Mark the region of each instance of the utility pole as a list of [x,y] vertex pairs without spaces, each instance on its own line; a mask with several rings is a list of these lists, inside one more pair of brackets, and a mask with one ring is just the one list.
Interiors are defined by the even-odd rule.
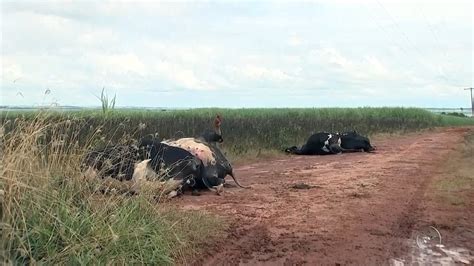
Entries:
[[472,117],[474,117],[474,103],[473,94],[473,90],[474,88],[470,87],[471,88],[466,88],[463,90],[470,90],[471,100],[471,107]]

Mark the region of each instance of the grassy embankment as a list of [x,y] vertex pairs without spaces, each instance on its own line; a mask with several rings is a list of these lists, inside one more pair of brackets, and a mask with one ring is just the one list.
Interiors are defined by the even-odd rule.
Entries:
[[468,134],[460,147],[460,151],[450,156],[443,166],[443,171],[440,177],[436,178],[432,185],[431,189],[435,193],[437,198],[441,201],[455,206],[466,207],[473,207],[474,199],[474,149],[474,132],[471,131],[469,135]]
[[202,130],[211,127],[214,115],[219,112],[224,118],[222,127],[225,141],[222,147],[232,159],[248,155],[256,156],[280,150],[289,145],[301,144],[312,131],[339,131],[355,129],[364,134],[386,133],[411,131],[440,126],[474,124],[474,119],[434,115],[421,109],[387,108],[359,108],[355,109],[327,108],[323,109],[202,109],[183,111],[126,111],[116,110],[105,115],[98,111],[57,113],[51,112],[1,113],[2,132],[0,182],[2,208],[1,241],[2,259],[9,259],[17,262],[64,263],[103,263],[113,261],[117,263],[150,263],[169,264],[191,256],[199,251],[199,245],[221,232],[224,225],[219,219],[199,213],[172,210],[145,197],[104,196],[97,192],[101,182],[84,182],[79,167],[79,162],[85,151],[93,147],[111,143],[131,143],[135,139],[148,134],[156,134],[163,138],[199,135]]
[[35,118],[21,119],[3,123],[4,128],[14,124],[9,131],[2,130],[0,182],[1,223],[0,228],[0,264],[8,263],[19,264],[35,263],[51,265],[104,264],[111,262],[118,264],[170,264],[190,258],[199,251],[199,245],[219,235],[225,225],[218,218],[195,212],[184,212],[167,207],[144,195],[130,197],[116,194],[104,195],[100,192],[104,180],[86,181],[80,170],[80,159],[87,148],[104,137],[97,129],[83,137],[88,141],[82,143],[79,141],[84,133],[78,129],[86,126],[83,120],[76,118],[52,118],[47,114],[37,114]]

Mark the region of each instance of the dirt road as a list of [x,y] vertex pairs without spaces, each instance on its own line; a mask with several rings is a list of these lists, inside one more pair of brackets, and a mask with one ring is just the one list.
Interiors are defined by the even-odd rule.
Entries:
[[[388,264],[392,258],[402,257],[411,252],[405,241],[411,238],[416,220],[423,211],[423,195],[431,178],[440,171],[439,165],[460,145],[469,129],[456,128],[417,133],[396,137],[380,138],[372,140],[378,150],[374,153],[356,153],[328,156],[285,156],[248,165],[235,167],[237,175],[242,184],[251,185],[253,189],[228,188],[223,196],[206,193],[200,197],[184,196],[174,203],[182,208],[204,210],[228,218],[231,224],[226,236],[208,249],[195,264],[220,265],[278,265],[323,264],[327,265],[350,264]],[[293,187],[301,182],[310,186]]]

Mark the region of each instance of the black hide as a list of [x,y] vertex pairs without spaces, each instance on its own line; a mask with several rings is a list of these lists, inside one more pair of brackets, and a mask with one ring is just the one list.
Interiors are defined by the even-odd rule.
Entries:
[[135,164],[139,159],[138,147],[130,145],[118,145],[116,146],[111,146],[101,149],[88,152],[83,159],[81,166],[83,170],[87,167],[91,167],[98,171],[99,176],[103,178],[109,176],[121,180],[131,180],[133,175]]
[[295,146],[285,149],[285,152],[292,154],[301,155],[319,155],[336,154],[341,152],[340,142],[340,138],[338,134],[334,134],[325,132],[320,132],[314,134],[310,136],[306,143],[300,148]]
[[370,152],[375,150],[375,148],[370,144],[370,140],[368,138],[358,134],[358,133],[354,131],[349,131],[351,132],[345,132],[341,134],[341,147],[343,150],[343,152],[350,152],[361,151]]
[[193,187],[201,178],[203,170],[203,163],[189,152],[181,148],[167,145],[158,141],[152,140],[142,139],[139,144],[140,156],[140,160],[151,159],[149,166],[157,173],[159,173],[161,178],[166,179],[172,179],[183,180],[184,183],[191,187]]

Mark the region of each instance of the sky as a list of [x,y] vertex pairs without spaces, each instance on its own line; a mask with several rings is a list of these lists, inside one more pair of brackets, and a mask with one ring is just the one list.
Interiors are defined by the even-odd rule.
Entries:
[[110,96],[116,95],[116,106],[157,107],[347,107],[372,106],[470,107],[469,93],[462,88],[474,86],[473,69],[473,5],[471,0],[387,0],[243,1],[104,1],[60,0],[17,1],[1,0],[1,105],[49,105],[100,106],[99,96],[103,87]]

